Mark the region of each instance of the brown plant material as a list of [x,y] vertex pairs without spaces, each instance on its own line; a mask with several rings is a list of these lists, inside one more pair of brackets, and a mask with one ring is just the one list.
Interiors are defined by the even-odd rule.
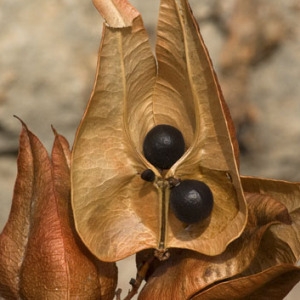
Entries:
[[[76,136],[72,160],[72,202],[77,230],[88,248],[99,258],[106,261],[114,261],[137,252],[137,268],[144,271],[137,273],[138,282],[132,282],[133,287],[125,299],[130,299],[136,293],[143,277],[147,282],[138,299],[231,299],[282,299],[300,279],[300,271],[295,265],[299,257],[299,184],[240,177],[238,169],[238,148],[233,125],[210,60],[196,23],[186,0],[161,0],[156,50],[157,70],[140,16],[126,1],[95,1],[96,6],[108,23],[104,31],[99,56],[98,69],[94,90]],[[182,224],[169,209],[169,191],[168,180],[196,179],[206,182],[214,192],[214,208],[209,221],[190,225]],[[143,156],[142,145],[145,135],[155,124],[169,124],[179,129],[183,134],[187,148],[185,153],[169,170],[162,172],[149,163]],[[141,181],[140,174],[147,169],[151,169],[155,175],[154,183]],[[112,2],[120,14],[110,15]]]
[[[292,183],[285,181],[264,179],[251,177],[241,177],[243,188],[246,192],[258,193],[265,196],[266,195],[275,199],[286,207],[289,213],[291,221],[291,224],[278,224],[271,227],[268,233],[264,238],[262,242],[262,247],[266,255],[258,261],[256,259],[256,266],[254,271],[257,272],[257,269],[264,269],[278,263],[286,263],[297,262],[300,258],[300,183]],[[273,254],[277,253],[278,257]],[[273,250],[277,248],[277,252]]]
[[[136,279],[131,281],[132,287],[125,299],[131,299],[145,277],[147,282],[139,296],[139,300],[152,299],[282,299],[300,279],[300,269],[295,266],[300,254],[300,184],[240,176],[238,168],[238,149],[233,125],[210,60],[196,23],[186,0],[161,0],[156,51],[157,57],[153,57],[141,18],[137,11],[125,0],[94,0],[95,5],[107,21],[103,35],[94,90],[76,136],[72,160],[72,203],[75,225],[70,205],[70,154],[68,144],[64,138],[56,133],[51,159],[40,142],[23,123],[18,161],[18,171],[11,213],[0,238],[0,295],[7,299],[114,299],[116,283],[116,265],[111,262],[140,251],[137,255],[138,270]],[[169,208],[171,183],[187,179],[203,181],[211,188],[214,198],[212,215],[204,221],[188,225],[180,222]],[[168,170],[158,170],[143,157],[142,146],[145,135],[157,124],[168,124],[177,127],[183,134],[186,145],[186,153]],[[154,182],[142,181],[140,174],[149,168],[155,175]],[[74,224],[87,248],[75,233]],[[97,260],[89,250],[102,260]],[[120,300],[120,290],[115,294]]]
[[[222,254],[215,256],[206,256],[195,252],[184,250],[172,250],[169,260],[162,263],[157,261],[153,264],[146,278],[147,283],[140,294],[139,300],[152,299],[260,299],[282,299],[300,279],[300,269],[294,265],[300,258],[299,248],[295,244],[299,244],[299,209],[300,205],[299,184],[268,180],[260,180],[252,178],[243,178],[242,182],[247,192],[246,197],[249,210],[248,223],[242,235],[228,246]],[[150,252],[144,252],[137,254],[137,263],[141,264],[149,256],[154,255]],[[266,194],[259,190],[259,183],[265,187]]]
[[117,28],[131,26],[133,19],[139,15],[138,11],[126,0],[111,0],[107,1],[99,0],[93,0],[94,4],[97,9],[100,13],[105,19],[109,26]]
[[[127,1],[99,1],[94,2],[108,23],[105,27],[101,44],[95,85],[92,95],[77,133],[72,154],[71,172],[72,190],[72,204],[76,228],[80,236],[89,249],[100,259],[106,261],[116,261],[146,248],[156,248],[163,254],[169,248],[186,248],[208,255],[216,255],[222,253],[228,245],[242,233],[247,220],[247,209],[241,186],[238,170],[238,150],[232,123],[208,54],[196,23],[186,0],[161,0],[156,51],[158,68],[152,54],[147,35],[140,16],[136,14],[134,9],[129,7]],[[193,179],[205,182],[212,190],[214,197],[214,207],[210,219],[187,226],[177,219],[169,207],[169,196],[170,190],[168,182],[174,178],[182,180]],[[186,153],[166,172],[162,172],[147,161],[143,155],[142,146],[146,134],[157,124],[167,124],[177,127],[183,134],[186,145]],[[154,183],[144,182],[139,175],[146,169],[151,169],[156,177]],[[110,15],[112,7],[118,11],[114,17]]]
[[18,159],[18,171],[11,212],[7,223],[0,236],[0,295],[6,299],[68,299],[76,297],[82,299],[113,299],[116,282],[116,267],[112,264],[99,262],[92,256],[79,239],[74,229],[73,220],[70,207],[70,178],[69,174],[70,156],[69,146],[66,140],[55,132],[55,138],[51,160],[40,141],[27,128],[22,122],[23,127],[20,137],[20,147]]
[[194,300],[228,300],[226,299],[239,300],[245,299],[252,300],[267,300],[271,299],[278,300],[282,300],[300,279],[300,269],[292,265],[287,265],[279,265],[265,270],[257,274],[246,277],[235,279],[228,282],[221,283],[207,290],[192,298]]

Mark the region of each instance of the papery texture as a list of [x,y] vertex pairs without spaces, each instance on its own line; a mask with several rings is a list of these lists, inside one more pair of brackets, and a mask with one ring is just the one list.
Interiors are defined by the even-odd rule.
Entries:
[[109,26],[117,28],[122,27],[130,26],[134,18],[138,16],[139,13],[137,11],[127,0],[93,0],[94,5],[107,22]]
[[283,204],[287,208],[291,220],[291,224],[278,224],[271,227],[268,233],[263,237],[261,249],[263,249],[262,254],[258,255],[253,263],[252,268],[256,272],[280,263],[291,263],[295,264],[300,258],[300,220],[299,222],[300,214],[300,184],[291,182],[276,180],[265,179],[250,177],[241,177],[244,190],[268,196]]
[[178,221],[169,210],[166,244],[170,247],[186,248],[210,255],[215,255],[221,253],[229,243],[240,235],[246,223],[247,210],[239,176],[237,157],[238,153],[232,122],[225,103],[207,50],[205,46],[195,19],[186,0],[161,0],[156,49],[158,64],[158,74],[153,97],[154,112],[157,123],[168,123],[180,129],[186,141],[188,148],[182,158],[173,165],[166,175],[168,177],[199,180],[205,182],[213,192],[214,200],[214,208],[209,221],[187,226]]
[[[56,133],[52,154],[52,162],[49,157],[46,150],[38,139],[23,124],[23,128],[20,139],[20,151],[18,161],[18,172],[11,214],[7,223],[0,237],[1,257],[0,294],[7,299],[44,299],[48,298],[59,299],[79,298],[84,299],[113,299],[116,283],[116,268],[114,264],[110,264],[98,262],[89,252],[79,239],[75,231],[70,206],[70,177],[69,173],[70,155],[67,141],[61,136]],[[21,231],[22,239],[18,238]],[[18,248],[18,255],[14,255]]]
[[77,230],[85,243],[97,257],[103,260],[118,260],[146,247],[155,247],[157,243],[157,235],[159,231],[159,201],[155,187],[151,184],[144,182],[139,175],[147,166],[147,162],[139,154],[133,142],[137,142],[141,139],[140,132],[147,132],[153,123],[152,118],[150,97],[155,77],[155,62],[140,17],[133,22],[132,27],[121,29],[105,28],[99,56],[98,70],[94,90],[86,112],[78,130],[73,151],[72,168],[72,203]]
[[[249,208],[249,216],[247,225],[242,235],[236,240],[229,245],[224,253],[217,256],[208,256],[191,251],[183,250],[176,250],[170,251],[170,258],[165,262],[153,264],[152,269],[148,275],[147,283],[141,292],[139,299],[188,299],[200,291],[212,285],[224,280],[229,280],[238,276],[247,270],[255,258],[260,250],[262,256],[264,249],[260,248],[261,242],[266,233],[271,228],[277,224],[291,224],[290,217],[286,208],[283,204],[265,195],[246,193],[246,197]],[[145,256],[154,254],[149,251],[148,253],[140,253],[137,257],[138,265],[145,261]],[[227,299],[231,299],[231,294],[226,294]]]
[[30,222],[31,201],[33,192],[34,163],[29,139],[26,128],[23,126],[20,138],[20,145],[18,159],[18,173],[14,189],[14,194],[9,218],[0,236],[0,295],[5,298],[10,299],[17,299],[19,290],[19,276],[20,268],[26,248],[28,237]]
[[300,279],[300,269],[292,265],[280,265],[264,270],[263,272],[246,277],[236,279],[221,283],[191,298],[194,300],[228,300],[226,299],[239,300],[245,299],[254,300],[267,300],[271,299],[278,300],[282,300]]
[[[147,248],[157,248],[164,252],[168,248],[185,248],[211,255],[221,254],[228,244],[239,236],[245,227],[247,216],[247,209],[239,178],[237,157],[238,153],[233,126],[207,52],[195,21],[186,0],[161,0],[158,29],[157,54],[157,68],[141,18],[133,13],[134,9],[125,1],[111,1],[105,2],[99,0],[94,3],[107,21],[110,17],[111,7],[117,8],[118,13],[112,13],[117,19],[130,20],[122,22],[111,20],[104,29],[100,50],[94,90],[76,135],[71,164],[72,192],[72,204],[77,231],[88,248],[100,259],[106,261],[115,261]],[[169,181],[175,178],[180,180],[191,179],[204,181],[212,190],[214,197],[214,210],[207,220],[188,226],[177,219],[169,207]],[[143,141],[149,130],[157,124],[168,124],[177,127],[183,134],[186,144],[186,153],[166,172],[162,172],[149,163],[143,156]],[[144,182],[139,175],[146,169],[151,169],[155,175],[154,183]]]

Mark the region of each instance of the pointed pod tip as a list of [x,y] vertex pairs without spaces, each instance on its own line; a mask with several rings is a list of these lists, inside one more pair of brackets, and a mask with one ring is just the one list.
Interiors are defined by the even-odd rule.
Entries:
[[51,123],[51,128],[56,138],[58,135],[59,135],[57,131]]
[[28,131],[28,128],[24,121],[19,117],[17,115],[13,115],[13,117],[14,117],[20,121],[21,123],[23,128],[27,131]]
[[105,20],[108,26],[116,28],[119,28],[131,26],[134,19],[139,16],[139,12],[126,0],[93,0],[94,5],[101,15]]

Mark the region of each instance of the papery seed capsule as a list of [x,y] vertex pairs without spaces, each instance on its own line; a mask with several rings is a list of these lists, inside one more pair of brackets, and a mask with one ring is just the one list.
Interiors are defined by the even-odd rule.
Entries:
[[209,187],[203,182],[195,180],[183,180],[179,185],[172,188],[170,195],[170,206],[173,212],[178,219],[183,222],[189,224],[195,223],[203,220],[207,218],[211,213],[213,206],[213,195]]
[[144,170],[141,174],[141,178],[146,181],[151,182],[153,182],[155,179],[155,174],[151,169],[148,169]]
[[172,126],[168,125],[161,124],[154,127],[149,131],[145,138],[143,145],[143,151],[146,159],[152,164],[156,167],[162,169],[169,169],[183,154],[185,149],[185,145],[183,137],[180,131],[176,128]]

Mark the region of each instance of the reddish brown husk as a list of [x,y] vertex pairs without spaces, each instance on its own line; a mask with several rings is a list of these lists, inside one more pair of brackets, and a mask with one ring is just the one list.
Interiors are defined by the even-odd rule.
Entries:
[[20,139],[20,149],[18,159],[18,172],[10,216],[4,229],[0,236],[0,295],[6,299],[16,299],[20,298],[33,299],[67,299],[71,298],[90,299],[112,299],[115,291],[117,271],[115,265],[111,263],[102,263],[93,257],[79,239],[74,229],[73,220],[70,204],[70,178],[69,173],[70,155],[69,146],[66,140],[55,132],[55,139],[51,159],[40,141],[27,128],[23,123]]

